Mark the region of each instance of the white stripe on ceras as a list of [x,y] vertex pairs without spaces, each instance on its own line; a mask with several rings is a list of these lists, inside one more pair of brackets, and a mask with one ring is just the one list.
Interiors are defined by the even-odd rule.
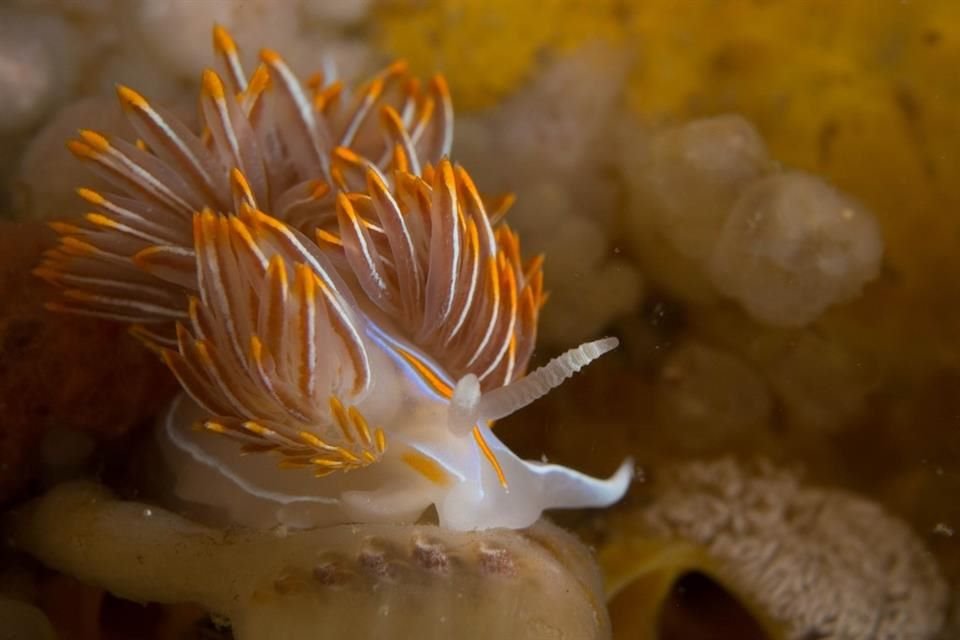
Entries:
[[229,221],[232,231],[231,235],[236,253],[246,253],[253,256],[259,270],[260,276],[265,275],[269,265],[269,260],[255,241],[250,233],[249,228],[243,221],[235,217],[230,217]]
[[352,143],[360,127],[379,97],[383,89],[383,80],[375,79],[366,90],[362,98],[357,105],[337,145],[342,146],[349,147]]
[[[212,243],[215,248],[213,256],[216,266],[216,283],[215,288],[222,315],[220,321],[225,327],[232,348],[238,362],[245,362],[247,353],[245,344],[241,340],[241,333],[238,327],[238,318],[243,318],[244,308],[249,301],[245,291],[236,291],[241,288],[237,280],[237,260],[233,250],[230,225],[227,218],[217,215],[212,221],[214,230]],[[239,296],[239,302],[233,304]]]
[[380,306],[379,300],[386,300],[389,295],[389,288],[382,276],[376,261],[380,254],[375,256],[368,241],[369,236],[363,228],[352,204],[345,195],[341,194],[338,197],[338,203],[342,209],[344,221],[352,231],[352,235],[360,250],[361,255],[374,282],[379,290],[378,300],[373,300]]
[[[431,98],[429,102],[425,100],[420,102],[419,108],[412,113],[406,114],[403,121],[406,129],[410,130],[410,136],[414,144],[418,144],[432,119],[436,108],[435,101]],[[413,128],[410,129],[411,120],[406,117],[408,114],[415,122]],[[424,112],[427,108],[429,105],[430,112],[426,114]]]
[[358,394],[366,391],[369,387],[371,375],[369,358],[360,335],[352,320],[352,311],[346,309],[344,300],[334,285],[334,280],[323,265],[289,228],[281,222],[274,219],[258,211],[252,211],[253,218],[270,229],[281,238],[294,253],[311,267],[325,285],[322,289],[327,298],[329,307],[337,316],[350,335],[350,339],[360,360],[361,371],[357,374],[363,381],[362,389],[356,390]]
[[491,259],[494,266],[492,274],[488,274],[491,279],[491,285],[495,290],[495,294],[488,297],[487,302],[490,309],[490,317],[488,321],[482,338],[480,342],[474,349],[473,354],[464,367],[469,370],[485,350],[492,337],[498,323],[501,305],[500,300],[501,295],[499,283],[499,271],[496,267],[496,258],[492,257],[488,259],[488,266]]
[[199,159],[160,114],[155,111],[146,101],[137,95],[137,99],[123,99],[134,112],[145,118],[144,125],[151,125],[159,130],[159,139],[168,145],[172,145],[178,156],[193,170],[195,174],[200,176],[210,193],[218,193],[212,177]]
[[284,88],[293,101],[300,117],[301,124],[306,128],[310,143],[325,175],[329,175],[329,159],[327,151],[320,147],[320,134],[312,107],[306,97],[298,80],[286,64],[277,55],[269,55],[264,61],[277,72]]
[[486,211],[485,207],[480,199],[475,187],[470,180],[465,171],[458,167],[458,176],[465,186],[465,190],[470,200],[469,214],[477,226],[478,233],[482,242],[486,245],[486,249],[487,255],[496,255],[498,247],[494,230]]
[[[241,399],[245,394],[241,393],[237,394],[226,381],[228,374],[222,367],[216,356],[210,352],[210,343],[202,345],[195,343],[187,346],[197,352],[202,349],[207,352],[207,358],[195,356],[208,383],[212,384],[221,396],[217,400],[224,400],[233,410],[236,417],[247,418],[253,417],[252,409]],[[191,360],[184,355],[186,360],[189,365]],[[185,345],[181,345],[182,352]]]
[[443,131],[441,147],[438,151],[440,157],[449,156],[451,152],[454,136],[454,115],[453,106],[448,94],[445,93],[441,95],[440,101],[443,111]]
[[135,294],[151,295],[158,297],[170,297],[170,291],[144,283],[137,284],[125,279],[113,279],[82,275],[65,271],[56,275],[56,282],[88,288],[100,288]]
[[[176,236],[171,229],[157,224],[140,214],[110,199],[102,198],[101,200],[91,203],[105,212],[134,224],[134,223],[143,228],[145,233],[155,234],[157,238],[163,238],[162,242],[159,241],[155,244],[161,244],[178,243],[182,242],[185,238]],[[122,200],[118,198],[115,200]]]
[[397,139],[394,143],[398,141],[406,156],[409,164],[408,172],[414,175],[421,175],[421,167],[417,151],[414,142],[408,132],[399,114],[391,107],[386,107],[383,113],[383,117],[389,125],[389,133]]
[[[430,271],[428,275],[428,297],[427,312],[431,312],[429,301],[431,293],[437,296],[437,289],[445,284],[439,308],[433,318],[426,318],[419,335],[421,339],[444,324],[450,316],[456,295],[461,248],[460,225],[457,212],[458,202],[453,173],[448,162],[443,162],[437,172],[431,206],[431,222]],[[450,245],[448,261],[440,265],[435,264],[436,256],[444,251],[446,243]],[[438,267],[443,269],[442,274],[435,271]],[[437,278],[442,278],[439,286],[437,282]]]
[[281,357],[280,347],[283,343],[282,333],[283,321],[289,298],[288,281],[285,263],[278,258],[276,264],[279,269],[269,269],[264,277],[265,294],[261,296],[257,317],[257,328],[259,336],[263,341],[268,351],[276,358]]
[[176,349],[177,345],[176,338],[169,335],[152,330],[146,325],[142,323],[137,323],[129,329],[132,335],[152,349],[158,346],[170,350]]
[[[98,152],[97,157],[102,159],[104,163],[119,173],[128,175],[137,185],[151,193],[154,197],[173,209],[189,215],[193,212],[193,207],[178,196],[161,181],[111,145],[107,150],[109,158]],[[108,158],[119,163],[119,167],[107,162]]]
[[83,291],[81,296],[71,295],[76,290],[68,290],[63,293],[67,298],[96,303],[108,308],[132,310],[152,316],[158,316],[175,320],[185,319],[188,315],[182,309],[172,308],[126,298],[121,298]]
[[[465,256],[463,268],[468,269],[467,274],[462,280],[469,282],[465,296],[460,305],[461,310],[460,315],[456,322],[450,325],[443,342],[445,346],[449,345],[465,325],[474,301],[480,272],[481,248],[478,240],[476,244],[471,243],[465,246],[476,247],[477,251],[471,251],[472,261]],[[475,223],[471,223],[469,230],[471,235],[477,233]]]
[[303,340],[300,346],[300,377],[306,376],[305,384],[298,385],[308,398],[315,398],[317,382],[317,358],[318,324],[319,320],[317,310],[316,285],[313,279],[315,275],[307,265],[301,263],[298,267],[296,277],[299,285],[294,292],[299,299],[300,322],[303,330]]
[[167,243],[168,241],[151,233],[143,231],[117,221],[102,214],[89,214],[84,217],[89,223],[98,227],[109,230],[118,232],[119,234],[145,242],[149,244],[162,245]]
[[[400,286],[404,312],[412,319],[413,311],[422,294],[422,285],[420,280],[419,265],[413,239],[399,206],[382,179],[374,172],[369,172],[367,178],[368,189],[374,209],[384,230],[394,256],[394,264]],[[402,274],[397,265],[405,264]],[[404,258],[399,258],[402,253]]]
[[[213,104],[220,130],[224,135],[233,157],[233,166],[238,168],[243,169],[239,142],[234,131],[226,102],[223,96],[214,97],[208,95]],[[212,120],[208,117],[208,123]]]
[[254,359],[254,370],[256,374],[255,383],[259,382],[260,386],[265,390],[270,398],[290,416],[295,420],[303,424],[310,424],[317,421],[317,415],[311,416],[302,411],[301,407],[296,406],[295,398],[286,397],[281,393],[281,389],[275,384],[273,379],[265,368],[262,356],[260,359]]
[[[220,58],[223,63],[226,70],[234,91],[238,93],[245,91],[247,87],[247,81],[245,73],[236,50],[235,45],[231,38],[223,31],[219,31],[220,27],[215,27],[215,52],[221,54]],[[227,41],[222,43],[228,46],[221,46],[220,38],[227,37]]]
[[[220,217],[207,211],[200,214],[200,222],[196,242],[198,272],[201,276],[200,294],[203,305],[215,313],[219,325],[224,327],[229,340],[229,345],[239,362],[243,362],[245,358],[243,347],[240,342],[226,290],[228,284],[224,276],[224,267],[221,256]],[[226,266],[227,271],[231,266]]]
[[160,322],[155,316],[133,315],[117,312],[113,312],[85,307],[76,307],[61,303],[48,303],[48,307],[58,312],[93,318],[102,319],[128,324],[134,324],[152,322]]
[[506,267],[513,276],[514,285],[512,288],[512,298],[510,301],[510,306],[507,312],[508,318],[508,324],[506,328],[502,342],[491,363],[485,371],[478,376],[482,383],[497,367],[509,348],[516,325],[517,311],[519,302],[518,297],[516,277],[517,277],[508,261],[504,260]]
[[433,110],[429,118],[420,117],[418,122],[411,135],[415,144],[419,144],[428,128],[436,123],[438,119],[437,112],[440,110],[442,126],[438,149],[428,150],[428,161],[435,161],[440,158],[449,156],[452,149],[454,120],[453,107],[448,93],[441,91],[438,85],[439,80],[435,77],[431,84]]
[[[87,259],[95,261],[97,260],[125,267],[129,266],[130,262],[129,256],[119,254],[109,251],[97,246],[88,240],[71,236],[61,237],[59,248],[66,256],[72,259]],[[82,243],[83,247],[81,248],[74,246],[73,242]]]
[[[132,260],[139,268],[153,276],[165,281],[170,282],[191,291],[198,289],[198,274],[196,264],[196,254],[193,248],[164,245],[155,245],[142,250],[134,255]],[[166,262],[157,259],[162,256],[166,258]],[[177,266],[179,260],[181,265]]]

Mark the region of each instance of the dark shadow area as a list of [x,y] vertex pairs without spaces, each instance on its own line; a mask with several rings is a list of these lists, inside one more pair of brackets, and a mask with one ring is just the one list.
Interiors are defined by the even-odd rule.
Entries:
[[770,640],[766,632],[746,608],[730,593],[707,576],[699,572],[692,572],[684,575],[674,583],[673,587],[661,610],[658,622],[658,640]]
[[[692,571],[683,575],[673,583],[670,592],[653,614],[644,610],[657,603],[652,600],[659,597],[658,577],[652,576],[646,580],[640,578],[618,594],[609,604],[614,640],[636,640],[654,637],[658,640],[772,640],[763,627],[738,599],[704,573]],[[653,619],[654,628],[649,628]]]

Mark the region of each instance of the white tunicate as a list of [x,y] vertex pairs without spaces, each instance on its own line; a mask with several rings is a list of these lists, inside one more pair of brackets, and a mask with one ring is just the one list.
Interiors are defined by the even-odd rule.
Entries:
[[637,204],[648,212],[661,232],[683,256],[700,261],[707,258],[740,190],[768,170],[771,164],[764,141],[753,125],[740,115],[722,115],[694,121],[659,132],[652,137],[647,148],[634,150],[638,157],[630,168]]
[[876,389],[877,376],[872,364],[836,340],[808,330],[786,335],[772,335],[759,338],[751,346],[751,356],[762,370],[782,405],[789,423],[796,428],[807,433],[824,433],[835,432],[856,418],[863,408],[869,394]]
[[[662,290],[681,301],[699,304],[709,303],[718,297],[714,287],[707,279],[703,271],[702,258],[695,259],[680,253],[673,242],[668,239],[661,228],[656,192],[650,184],[652,141],[656,133],[646,128],[634,114],[623,114],[614,128],[618,158],[619,175],[625,188],[626,202],[621,217],[620,236],[629,248],[642,273]],[[690,184],[682,184],[682,190],[690,190]],[[658,185],[664,181],[660,180],[651,184]]]
[[661,370],[658,387],[656,411],[670,426],[670,436],[689,450],[700,451],[729,445],[733,440],[753,434],[760,425],[766,424],[772,411],[772,400],[770,391],[760,375],[748,364],[734,355],[696,342],[683,345],[673,351]]
[[58,12],[66,15],[79,17],[83,19],[94,18],[104,18],[113,8],[113,0],[12,0],[12,4],[29,9]]
[[[468,114],[458,113],[456,118],[452,157],[464,166],[469,167],[471,174],[482,192],[490,191],[494,192],[516,189],[519,185],[509,179],[507,163],[502,162],[496,150],[495,127],[489,114]],[[518,202],[514,209],[522,204]]]
[[76,136],[78,129],[88,128],[108,134],[131,133],[116,99],[112,96],[85,98],[61,108],[30,143],[22,159],[19,174],[15,182],[15,190],[20,200],[18,208],[21,216],[35,218],[64,218],[84,212],[83,203],[75,193],[76,188],[82,186],[96,188],[104,186],[105,182],[91,171],[89,167],[72,155],[65,146],[66,141]]
[[133,10],[133,35],[144,49],[161,65],[166,67],[172,75],[192,77],[202,68],[214,62],[211,51],[211,31],[214,24],[219,24],[232,29],[233,11],[229,2],[196,2],[192,0],[162,0],[157,2],[140,2]]
[[521,93],[505,102],[500,111],[497,129],[503,152],[512,157],[511,167],[514,174],[531,172],[541,174],[546,171],[572,171],[590,156],[603,150],[602,145],[595,144],[621,94],[628,61],[621,51],[603,46],[586,46],[576,53],[559,59],[548,67]]
[[641,278],[633,265],[625,260],[612,258],[607,229],[595,219],[599,212],[590,211],[591,216],[582,215],[574,208],[570,191],[565,185],[554,181],[544,181],[520,189],[514,210],[509,214],[510,222],[523,239],[523,250],[526,255],[545,254],[544,272],[551,296],[550,303],[544,309],[539,334],[545,342],[562,345],[587,339],[603,331],[617,317],[631,312],[639,303],[643,290]]
[[619,259],[611,259],[587,273],[571,276],[571,280],[563,287],[551,287],[551,297],[543,312],[540,331],[544,343],[567,344],[595,336],[605,331],[619,317],[635,312],[643,296],[644,290],[643,280],[632,263]]
[[800,171],[788,171],[763,178],[750,185],[740,196],[722,230],[707,266],[713,283],[724,294],[734,298],[758,321],[778,326],[802,326],[813,321],[832,305],[854,298],[879,272],[883,246],[879,228],[873,215],[860,204],[817,177]]
[[[529,251],[537,251],[546,249],[549,243],[545,238],[560,225],[574,215],[570,198],[563,185],[557,182],[545,181],[520,185],[516,193],[517,199],[509,214],[510,225],[520,234],[524,241],[524,248]],[[535,249],[531,243],[540,243]]]
[[297,45],[298,16],[296,11],[283,10],[269,0],[246,0],[242,2],[197,2],[193,0],[164,0],[139,3],[133,11],[134,30],[130,33],[135,39],[129,46],[142,46],[161,64],[166,66],[171,75],[193,79],[198,76],[201,69],[212,64],[211,35],[214,24],[218,24],[228,29],[241,48],[241,58],[251,71],[260,48],[270,44],[291,50]]
[[607,253],[607,243],[606,230],[594,221],[577,213],[573,210],[570,196],[564,186],[558,183],[545,181],[521,189],[517,194],[517,202],[509,216],[509,222],[522,238],[524,252],[530,256],[545,252],[545,275],[553,290],[562,289],[569,285],[578,290],[582,288],[578,280],[590,274],[604,259]]
[[63,18],[4,9],[0,14],[0,96],[0,133],[18,132],[32,125],[60,98],[68,92],[74,70],[70,54],[71,33]]
[[[300,16],[293,8],[272,0],[245,0],[241,2],[229,2],[232,12],[228,22],[223,25],[228,28],[240,48],[241,57],[249,73],[254,69],[259,60],[259,52],[264,47],[274,48],[285,57],[298,48],[302,42],[300,30]],[[212,24],[208,24],[204,40],[209,44]],[[299,69],[296,64],[290,64],[295,71],[307,73],[317,69]],[[314,59],[321,57],[315,49]],[[196,4],[187,0],[191,5]]]
[[602,263],[607,253],[607,240],[604,229],[599,225],[578,215],[573,214],[553,225],[543,227],[535,232],[543,237],[542,241],[533,241],[534,233],[528,233],[522,237],[532,239],[529,243],[531,252],[545,252],[547,257],[545,264],[546,277],[553,281],[581,277],[595,270],[598,265]]
[[624,191],[622,178],[614,173],[599,169],[594,165],[592,171],[589,164],[584,176],[566,182],[566,191],[570,199],[572,209],[599,226],[609,238],[611,242],[619,238],[619,232],[615,227],[622,217]]
[[169,73],[165,73],[157,68],[156,58],[148,52],[141,48],[127,46],[113,51],[96,66],[96,86],[101,95],[112,96],[118,84],[137,88],[136,91],[148,99],[151,103],[165,106],[182,95],[184,86],[183,79]]
[[313,73],[323,68],[335,70],[337,80],[351,82],[368,74],[376,72],[378,65],[382,66],[383,61],[376,58],[372,47],[366,42],[360,39],[332,37],[324,33],[309,35],[298,42],[299,46],[288,53],[286,47],[282,52],[291,65],[300,69],[305,73]]

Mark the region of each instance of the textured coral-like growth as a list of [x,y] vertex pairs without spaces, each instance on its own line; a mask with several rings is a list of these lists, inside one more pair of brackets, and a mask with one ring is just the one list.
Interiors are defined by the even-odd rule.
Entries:
[[726,578],[762,606],[773,617],[786,625],[788,638],[934,638],[944,621],[947,589],[932,557],[906,525],[875,504],[845,491],[803,487],[794,475],[764,467],[757,472],[746,470],[729,459],[713,463],[697,463],[675,469],[658,479],[655,503],[639,515],[639,525],[646,535],[686,540],[702,544],[719,560]]

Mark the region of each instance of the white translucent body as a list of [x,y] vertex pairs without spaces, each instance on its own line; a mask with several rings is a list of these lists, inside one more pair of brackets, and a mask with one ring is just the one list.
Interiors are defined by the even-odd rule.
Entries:
[[[470,384],[469,375],[459,386],[446,379],[448,386],[457,388],[453,402],[432,390],[412,367],[396,354],[392,340],[371,325],[367,332],[367,346],[375,373],[370,390],[355,405],[372,426],[385,429],[388,449],[381,460],[362,469],[315,478],[311,469],[277,469],[277,458],[262,454],[241,455],[235,441],[195,428],[207,415],[184,395],[176,400],[162,422],[160,435],[166,460],[176,478],[175,491],[179,498],[223,512],[232,521],[249,526],[305,528],[352,522],[415,522],[432,504],[436,509],[440,526],[461,531],[497,527],[522,528],[533,524],[546,508],[606,507],[620,499],[628,488],[634,467],[628,459],[610,479],[596,479],[562,466],[522,460],[510,451],[486,425],[528,404],[616,345],[616,339],[599,340],[570,351],[543,368],[507,386],[483,395]],[[479,429],[502,468],[506,487],[474,439],[474,425]],[[422,473],[406,460],[428,460],[433,473]]]

